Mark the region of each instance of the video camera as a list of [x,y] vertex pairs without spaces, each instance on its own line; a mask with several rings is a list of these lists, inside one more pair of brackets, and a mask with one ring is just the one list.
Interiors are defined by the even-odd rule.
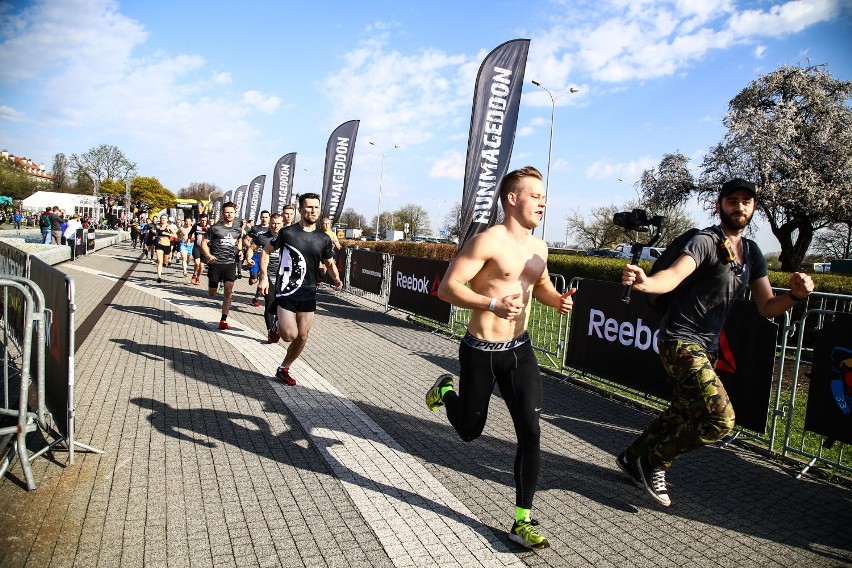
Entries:
[[[618,226],[628,230],[639,232],[651,232],[651,227],[655,228],[647,243],[633,242],[631,246],[631,264],[638,264],[642,251],[646,247],[651,247],[659,240],[665,220],[665,216],[655,215],[649,218],[647,211],[643,209],[634,209],[629,212],[618,212],[613,215],[613,223]],[[622,302],[629,303],[632,286],[625,286],[622,298]]]
[[[656,215],[650,218],[646,210],[642,209],[633,209],[632,211],[626,212],[618,212],[613,215],[613,223],[627,230],[631,230],[639,232],[650,232],[651,227],[656,227],[656,235],[659,235],[662,226],[665,220],[665,216]],[[651,246],[650,242],[644,246]]]

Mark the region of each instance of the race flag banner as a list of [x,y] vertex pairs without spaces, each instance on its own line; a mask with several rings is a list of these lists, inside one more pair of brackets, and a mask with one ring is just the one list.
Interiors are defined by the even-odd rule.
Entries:
[[246,202],[244,219],[254,222],[258,221],[265,183],[266,175],[258,175],[249,185],[245,198]]
[[[671,384],[660,360],[657,343],[661,314],[650,306],[647,295],[634,290],[631,303],[621,302],[622,284],[584,279],[580,286],[581,293],[575,294],[569,340],[565,363],[569,367],[595,375],[627,387],[670,400],[672,396]],[[774,371],[775,343],[777,324],[760,316],[753,301],[737,300],[731,308],[720,338],[716,370],[735,410],[737,425],[759,433],[765,432]]]
[[833,322],[826,325],[815,334],[812,369],[808,395],[804,429],[825,436],[828,448],[834,440],[847,444],[852,444],[852,317],[848,314],[837,314]]
[[468,239],[495,224],[499,198],[497,194],[498,184],[508,169],[515,136],[529,42],[526,38],[504,43],[491,52],[482,63],[476,80],[471,119],[462,199],[459,250]]
[[270,208],[271,213],[281,213],[284,206],[289,204],[291,198],[296,162],[296,152],[283,155],[275,165],[272,189],[271,205]]
[[342,124],[332,133],[328,141],[325,162],[321,207],[321,218],[329,217],[333,224],[342,211],[348,185],[357,133],[360,120],[353,120]]
[[222,198],[222,204],[232,201],[232,196],[233,192],[231,191],[227,191],[229,192],[225,192]]
[[243,218],[242,214],[244,207],[245,197],[248,186],[246,185],[241,185],[234,193],[234,197],[233,202],[235,203],[236,209],[234,219],[238,220]]
[[216,200],[214,204],[214,208],[212,214],[212,219],[208,221],[211,224],[216,223],[221,218],[222,212],[222,207],[225,202],[225,196],[223,196]]

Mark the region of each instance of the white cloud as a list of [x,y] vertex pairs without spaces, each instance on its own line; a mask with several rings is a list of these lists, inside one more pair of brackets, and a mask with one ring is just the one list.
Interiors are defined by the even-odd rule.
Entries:
[[761,59],[765,56],[767,49],[768,48],[764,45],[760,44],[755,47],[753,51],[755,58],[760,59]]
[[817,23],[825,21],[837,16],[840,10],[840,0],[793,0],[779,5],[771,6],[767,11],[753,10],[747,10],[731,16],[729,27],[738,36],[778,37],[797,32]]
[[524,136],[528,136],[534,133],[543,125],[549,124],[549,121],[542,117],[535,117],[526,124],[518,128],[517,132],[517,136],[521,137]]
[[89,70],[94,77],[113,76],[128,60],[133,47],[145,41],[147,34],[142,26],[118,12],[117,3],[108,0],[98,1],[77,0],[58,2],[39,0],[17,14],[4,15],[2,27],[3,42],[0,46],[0,79],[7,81],[19,81],[50,74],[60,77],[69,77],[83,70]]
[[[782,36],[800,31],[812,25],[838,17],[842,0],[792,0],[772,5],[764,9],[740,10],[733,1],[678,0],[660,1],[613,0],[596,4],[594,15],[582,16],[574,6],[565,8],[566,16],[556,19],[552,26],[533,35],[528,68],[536,76],[530,75],[557,90],[569,86],[571,77],[587,75],[600,82],[615,83],[645,80],[682,73],[713,50],[726,49],[738,44],[758,42],[761,38]],[[551,101],[545,96],[538,96],[528,102],[534,105],[543,105]],[[763,56],[766,47],[758,46],[755,50],[755,57]]]
[[445,153],[442,157],[434,161],[428,175],[433,178],[445,178],[457,180],[464,179],[465,167],[465,157],[462,153],[453,151]]
[[586,178],[591,179],[600,179],[604,180],[611,179],[616,180],[619,178],[630,184],[639,179],[643,171],[658,166],[658,161],[649,156],[644,156],[630,162],[612,163],[603,158],[595,161],[586,168],[585,173]]
[[262,112],[269,114],[275,111],[281,105],[281,99],[275,96],[269,96],[253,90],[249,90],[243,94],[243,102],[252,107],[256,108]]
[[26,116],[25,114],[11,107],[4,105],[0,105],[0,121],[19,122],[25,120]]
[[346,54],[346,66],[330,74],[324,82],[329,97],[333,102],[329,125],[357,117],[369,128],[368,136],[411,146],[421,144],[434,138],[438,129],[446,128],[456,130],[470,117],[463,112],[469,108],[474,79],[467,77],[470,73],[469,60],[465,55],[450,55],[438,49],[426,49],[412,55],[406,55],[396,51],[385,52],[385,37],[377,37],[362,42],[357,48]]

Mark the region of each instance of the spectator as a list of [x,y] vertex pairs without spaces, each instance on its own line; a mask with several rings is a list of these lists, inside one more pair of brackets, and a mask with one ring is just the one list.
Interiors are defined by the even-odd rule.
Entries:
[[23,221],[23,217],[20,211],[21,210],[15,210],[13,217],[14,226],[16,230],[20,230],[22,221]]

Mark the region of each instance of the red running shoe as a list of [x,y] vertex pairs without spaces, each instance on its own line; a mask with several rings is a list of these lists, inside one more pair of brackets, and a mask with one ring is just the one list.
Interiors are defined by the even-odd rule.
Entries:
[[290,376],[289,372],[289,368],[279,366],[276,372],[275,377],[290,386],[296,385],[296,381]]
[[252,302],[252,306],[257,307],[261,306],[260,305],[260,303],[259,299],[255,298]]
[[279,343],[280,337],[277,331],[277,321],[269,331],[268,329],[268,343],[270,344]]
[[227,330],[230,328],[228,322],[224,320],[220,320],[218,327],[219,330]]

